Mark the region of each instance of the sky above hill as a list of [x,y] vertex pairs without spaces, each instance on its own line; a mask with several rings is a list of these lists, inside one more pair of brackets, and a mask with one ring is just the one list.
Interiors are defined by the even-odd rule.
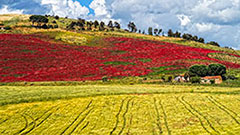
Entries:
[[0,14],[12,13],[33,14],[52,14],[65,17],[66,16],[73,18],[84,18],[94,20],[102,20],[107,22],[110,19],[119,21],[125,28],[129,21],[134,21],[138,28],[147,30],[148,27],[161,28],[167,33],[168,29],[178,30],[183,33],[189,33],[203,37],[208,41],[212,40],[219,42],[223,46],[229,46],[236,49],[240,49],[240,0],[0,0]]

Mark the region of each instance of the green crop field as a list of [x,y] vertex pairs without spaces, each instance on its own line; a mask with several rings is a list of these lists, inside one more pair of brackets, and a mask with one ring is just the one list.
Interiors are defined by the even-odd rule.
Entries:
[[94,135],[140,135],[179,134],[240,134],[240,88],[197,86],[152,85],[142,85],[90,85],[68,86],[0,86],[0,134],[3,135],[7,134],[11,135],[16,134],[27,135],[63,135],[67,134]]

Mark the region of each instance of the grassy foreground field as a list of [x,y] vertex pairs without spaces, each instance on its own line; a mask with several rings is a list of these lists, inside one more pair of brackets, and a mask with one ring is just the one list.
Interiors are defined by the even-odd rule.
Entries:
[[153,85],[81,85],[79,86],[1,86],[0,89],[0,134],[7,134],[56,135],[66,134],[95,135],[146,135],[151,134],[155,135],[162,134],[236,134],[240,132],[240,88],[193,86]]

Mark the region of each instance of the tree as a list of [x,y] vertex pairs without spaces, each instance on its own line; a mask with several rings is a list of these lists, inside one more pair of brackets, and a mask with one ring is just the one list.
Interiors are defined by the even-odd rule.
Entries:
[[100,22],[99,30],[101,31],[105,30],[105,26],[104,28],[105,24],[104,22]]
[[221,64],[210,64],[208,67],[208,74],[211,76],[219,76],[217,75],[224,76],[222,75],[226,74],[226,70],[227,70],[226,66],[225,66]]
[[128,27],[129,31],[132,32],[137,32],[137,28],[135,24],[133,23],[135,22],[129,22]]
[[96,19],[94,22],[94,28],[97,28],[98,25],[99,27],[99,23]]
[[55,15],[57,16],[53,17],[57,20],[59,19],[59,16]]
[[33,23],[38,23],[38,27],[41,23],[45,23],[45,24],[49,22],[47,21],[49,21],[47,17],[40,15],[31,15],[33,16],[29,16],[31,17],[29,18],[33,25],[35,24]]
[[154,33],[157,37],[158,35],[158,29],[156,27],[154,30]]
[[149,35],[153,35],[153,28],[151,27],[148,28],[148,33]]
[[168,33],[168,37],[173,37],[174,35],[171,29],[169,29]]
[[198,42],[203,43],[205,42],[203,38],[200,37],[198,40]]
[[122,28],[121,27],[119,23],[118,22],[114,22],[114,27],[118,29]]
[[183,39],[190,40],[192,39],[192,35],[190,34],[188,34],[184,33],[182,37]]
[[176,37],[180,38],[181,36],[181,32],[180,34],[177,30],[176,33],[173,34],[174,37]]
[[198,42],[198,38],[199,37],[196,36],[192,37],[192,40]]
[[209,41],[211,42],[206,43],[214,46],[216,46],[220,47],[220,46],[217,42],[213,41]]
[[113,22],[110,20],[108,24],[109,29],[110,28],[113,28]]
[[195,76],[204,77],[208,75],[208,67],[205,65],[194,65],[189,68],[189,72],[190,76]]
[[159,36],[161,34],[162,30],[163,29],[159,29],[158,34]]

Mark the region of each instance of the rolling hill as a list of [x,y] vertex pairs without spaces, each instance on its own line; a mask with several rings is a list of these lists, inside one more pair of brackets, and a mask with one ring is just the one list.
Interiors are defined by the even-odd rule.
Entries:
[[136,76],[147,77],[154,77],[167,74],[181,74],[187,71],[188,67],[197,64],[221,63],[227,66],[229,70],[238,71],[240,68],[240,58],[239,51],[186,40],[179,38],[174,38],[158,36],[152,36],[134,33],[125,32],[124,30],[106,31],[98,31],[94,29],[90,31],[86,31],[70,30],[66,29],[67,25],[76,20],[64,18],[57,19],[48,16],[50,24],[53,20],[60,28],[52,29],[39,29],[33,28],[31,23],[28,19],[30,15],[0,15],[3,26],[11,26],[12,30],[0,30],[0,47],[1,51],[0,62],[0,82],[19,82],[26,81],[30,82],[43,81],[74,81],[99,80],[104,77],[111,78],[119,78]]

